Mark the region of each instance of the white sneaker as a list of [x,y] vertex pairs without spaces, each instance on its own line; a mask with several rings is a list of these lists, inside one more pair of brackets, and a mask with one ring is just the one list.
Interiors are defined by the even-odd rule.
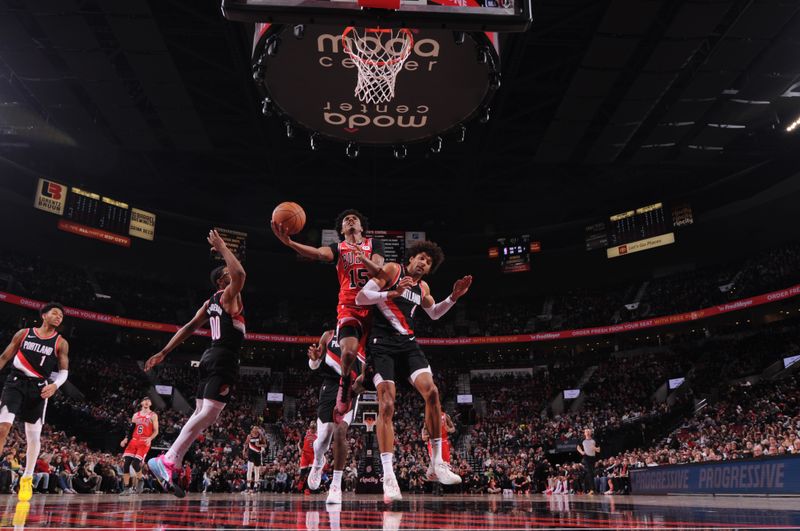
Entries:
[[308,477],[308,488],[311,490],[315,490],[319,489],[321,481],[322,472],[326,463],[326,459],[323,455],[322,463],[319,467],[313,466],[312,467]]
[[384,476],[383,481],[384,503],[388,504],[393,502],[402,500],[402,495],[399,486],[395,477],[393,476]]
[[342,505],[342,492],[340,487],[335,485],[331,485],[328,494],[326,501],[326,504],[338,505]]
[[442,485],[450,485],[459,484],[462,482],[462,478],[458,475],[452,472],[448,463],[444,462],[440,462],[433,466],[436,478]]

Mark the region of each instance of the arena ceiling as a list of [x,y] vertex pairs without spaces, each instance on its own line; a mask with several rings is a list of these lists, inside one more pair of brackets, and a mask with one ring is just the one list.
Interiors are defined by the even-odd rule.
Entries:
[[204,217],[210,208],[216,219],[242,224],[260,223],[278,200],[294,199],[306,206],[312,220],[330,218],[343,206],[354,205],[370,213],[382,227],[468,232],[507,231],[586,221],[651,200],[692,197],[697,208],[707,208],[749,195],[797,171],[797,137],[784,130],[800,113],[800,3],[780,0],[534,0],[534,25],[528,33],[505,37],[502,46],[503,83],[488,124],[471,127],[465,144],[448,143],[441,154],[411,153],[405,161],[395,161],[389,151],[364,151],[356,161],[348,160],[337,143],[312,153],[305,138],[287,139],[280,124],[261,117],[248,61],[251,38],[244,26],[223,20],[217,1],[179,0],[0,0],[0,156],[8,162],[147,207]]

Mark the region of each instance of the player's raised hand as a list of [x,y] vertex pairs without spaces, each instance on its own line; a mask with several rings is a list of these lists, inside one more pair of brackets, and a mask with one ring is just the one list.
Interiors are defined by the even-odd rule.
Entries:
[[292,242],[288,231],[288,227],[281,223],[277,224],[271,220],[270,225],[274,234],[284,245],[288,245]]
[[319,344],[314,344],[309,346],[307,353],[308,358],[312,361],[318,361],[321,357],[321,350]]
[[227,247],[225,242],[216,230],[212,228],[209,233],[207,240],[211,247],[218,252],[220,252]]
[[407,289],[414,285],[414,281],[410,276],[402,277],[397,286],[394,290],[388,292],[388,298],[391,299],[396,298],[402,296],[406,289]]
[[167,354],[162,351],[150,357],[146,362],[144,366],[144,371],[146,372],[150,370],[160,363],[165,359]]
[[457,301],[460,297],[467,293],[472,283],[473,278],[470,274],[454,282],[453,290],[451,296],[450,296],[453,301]]

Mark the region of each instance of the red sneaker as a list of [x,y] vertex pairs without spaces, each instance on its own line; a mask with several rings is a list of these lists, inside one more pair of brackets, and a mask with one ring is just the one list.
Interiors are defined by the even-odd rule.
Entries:
[[353,391],[349,381],[345,382],[344,379],[340,379],[339,389],[337,393],[336,404],[333,411],[333,419],[336,424],[340,424],[343,419],[352,408],[353,396]]

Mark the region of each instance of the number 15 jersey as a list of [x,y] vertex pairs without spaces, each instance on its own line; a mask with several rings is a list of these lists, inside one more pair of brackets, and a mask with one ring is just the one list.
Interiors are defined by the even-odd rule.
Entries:
[[209,326],[211,331],[212,347],[221,347],[229,350],[234,353],[238,353],[243,341],[246,331],[243,305],[238,314],[232,315],[225,311],[221,303],[222,289],[213,294],[210,298],[207,305],[206,312],[209,318]]
[[369,279],[368,271],[356,255],[356,251],[360,248],[369,260],[374,253],[383,256],[384,251],[381,239],[365,238],[358,244],[351,244],[346,241],[342,241],[330,245],[333,255],[333,262],[336,267],[340,287],[338,305],[356,306],[355,299],[359,291],[365,286]]

